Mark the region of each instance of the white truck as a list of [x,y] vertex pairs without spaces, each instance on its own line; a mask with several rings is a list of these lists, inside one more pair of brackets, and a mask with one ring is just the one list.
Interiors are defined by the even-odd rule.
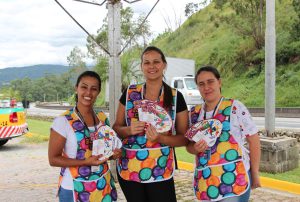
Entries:
[[168,65],[167,69],[165,73],[165,77],[166,81],[171,87],[176,88],[182,93],[189,109],[190,109],[190,107],[196,104],[201,104],[203,101],[201,96],[197,88],[196,84],[194,80],[195,74],[195,60],[176,58],[168,57],[166,58]]
[[[195,71],[195,61],[190,59],[175,58],[171,57],[166,57],[167,63],[167,68],[164,75],[164,81],[173,88],[177,88],[183,95],[189,110],[193,105],[197,104],[201,104],[203,101],[201,96],[194,81]],[[141,70],[139,61],[135,61],[132,65],[132,70],[135,74],[135,80],[132,80],[131,83],[132,84],[143,82],[144,79]]]

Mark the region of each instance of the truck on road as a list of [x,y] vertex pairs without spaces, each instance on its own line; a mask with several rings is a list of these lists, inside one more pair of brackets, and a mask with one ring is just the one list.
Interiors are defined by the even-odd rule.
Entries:
[[165,73],[165,77],[166,81],[171,87],[176,88],[182,93],[188,107],[189,111],[192,105],[201,104],[203,101],[201,96],[197,88],[196,84],[194,80],[195,74],[195,60],[168,57],[166,58],[168,65],[167,69]]
[[15,99],[3,99],[5,100],[0,100],[0,146],[1,146],[7,143],[9,139],[13,138],[18,137],[24,134],[28,131],[28,126],[26,122],[26,117],[24,109],[21,103],[17,103]]

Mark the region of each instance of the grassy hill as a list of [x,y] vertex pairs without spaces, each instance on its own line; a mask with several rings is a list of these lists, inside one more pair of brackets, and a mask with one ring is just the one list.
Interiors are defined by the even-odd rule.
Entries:
[[[225,96],[229,96],[240,100],[248,106],[257,107],[264,107],[265,68],[264,70],[264,46],[258,50],[252,37],[243,35],[239,31],[240,26],[245,26],[248,22],[243,22],[243,16],[236,16],[231,7],[227,4],[222,8],[216,8],[215,3],[211,4],[193,15],[178,29],[174,32],[166,32],[155,39],[151,44],[159,46],[165,52],[167,56],[194,59],[196,62],[197,69],[203,65],[209,64],[218,67],[222,75],[223,85],[222,91]],[[293,25],[297,17],[296,13],[292,5],[292,0],[287,0],[283,1],[276,1],[276,34],[277,38],[276,51],[276,107],[300,107],[300,41],[292,38]],[[241,24],[232,23],[231,20]],[[266,19],[263,19],[264,24]]]

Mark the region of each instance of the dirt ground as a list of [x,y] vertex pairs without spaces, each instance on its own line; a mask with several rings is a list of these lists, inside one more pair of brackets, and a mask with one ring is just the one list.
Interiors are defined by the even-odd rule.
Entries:
[[[36,144],[26,144],[20,143],[23,137],[10,140],[5,146],[0,147],[0,174],[1,178],[0,185],[0,202],[34,202],[59,201],[56,197],[57,183],[59,168],[50,167],[48,163],[47,152],[48,143]],[[192,188],[192,173],[185,171],[176,171],[174,177],[178,202],[183,202],[194,201],[194,198]],[[300,195],[295,195],[268,189],[260,188],[252,192],[251,197],[251,201],[260,202],[270,202],[289,201],[291,202],[300,201]],[[118,191],[118,201],[126,201],[124,196],[117,183]]]

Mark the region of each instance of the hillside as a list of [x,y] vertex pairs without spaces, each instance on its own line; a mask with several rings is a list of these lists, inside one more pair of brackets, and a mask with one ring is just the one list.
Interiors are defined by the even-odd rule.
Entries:
[[[254,16],[252,21],[246,12],[238,17],[228,3],[221,8],[217,8],[216,4],[212,3],[211,4],[194,14],[179,28],[174,32],[166,32],[155,39],[151,44],[159,46],[165,52],[166,56],[193,59],[196,61],[196,69],[204,65],[210,64],[216,66],[220,70],[223,82],[223,86],[222,91],[225,96],[229,96],[240,100],[248,106],[257,107],[264,107],[264,89],[265,85],[264,76],[264,44],[262,40],[262,47],[258,48],[251,35],[246,35],[242,33],[250,30],[255,24]],[[295,30],[293,26],[297,19],[297,15],[292,4],[292,0],[280,1],[276,0],[276,34],[277,38],[276,51],[276,107],[300,107],[300,45],[299,38],[295,40],[292,35]],[[263,22],[265,25],[265,18]]]
[[11,80],[27,78],[34,79],[40,78],[45,76],[45,74],[50,74],[59,75],[63,73],[68,71],[70,68],[69,66],[58,65],[46,64],[40,64],[42,65],[38,65],[19,67],[12,67],[1,69],[0,70],[0,86],[1,86],[10,82]]

